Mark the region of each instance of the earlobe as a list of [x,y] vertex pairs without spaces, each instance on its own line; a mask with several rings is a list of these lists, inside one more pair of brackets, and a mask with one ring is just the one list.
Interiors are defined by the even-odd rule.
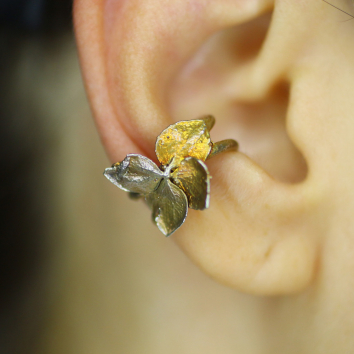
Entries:
[[[210,59],[216,58],[213,46],[209,46],[211,57],[199,50],[217,32],[261,17],[273,4],[269,1],[169,1],[122,1],[76,0],[75,5],[75,21],[80,57],[88,94],[102,139],[112,162],[120,161],[129,153],[140,153],[156,161],[154,150],[156,136],[174,120],[192,119],[206,113],[214,114],[221,128],[213,140],[236,138],[253,159],[241,153],[226,155],[208,163],[212,176],[210,209],[203,211],[190,211],[188,221],[173,238],[197,265],[220,282],[247,292],[272,295],[296,292],[307,286],[313,279],[318,257],[318,239],[315,211],[322,194],[313,186],[314,182],[309,178],[302,183],[294,184],[279,182],[298,182],[304,179],[306,171],[301,155],[287,137],[284,117],[274,120],[273,109],[279,110],[279,101],[270,102],[272,88],[278,84],[272,80],[277,76],[269,76],[268,89],[263,91],[261,99],[263,103],[259,106],[260,95],[249,100],[241,120],[234,118],[238,100],[227,94],[226,85],[231,86],[227,74],[219,75],[225,67]],[[258,141],[252,137],[255,130],[260,138],[267,137],[268,147],[274,147],[272,161],[280,155],[276,151],[282,151],[286,167],[279,172],[279,176],[290,175],[277,179],[277,172],[262,169],[262,155],[251,154]],[[198,88],[185,99],[184,88],[188,90],[194,82]],[[243,75],[241,84],[246,86],[251,74]],[[264,107],[270,108],[268,121],[264,119]],[[304,172],[299,177],[293,178],[300,165]],[[248,114],[258,105],[257,118]],[[237,70],[237,63],[231,60],[230,70]],[[212,41],[224,40],[222,36]],[[247,132],[249,138],[243,139]]]

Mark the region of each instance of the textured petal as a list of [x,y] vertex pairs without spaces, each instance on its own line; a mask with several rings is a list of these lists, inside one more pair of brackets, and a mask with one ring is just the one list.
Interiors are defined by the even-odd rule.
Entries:
[[163,176],[163,172],[159,169],[153,161],[141,155],[135,154],[129,154],[122,162],[115,164],[113,167],[105,169],[104,176],[122,190],[142,194],[146,194],[150,193],[157,188]]
[[161,232],[166,236],[170,235],[183,224],[187,215],[188,207],[188,203],[187,198],[183,191],[176,186],[168,179],[163,179],[157,189],[145,198],[147,203],[152,211],[152,216],[153,220]]
[[238,149],[238,142],[232,139],[226,139],[212,144],[212,148],[209,155],[208,155],[207,159],[209,159],[221,153],[229,151],[237,151]]
[[192,157],[189,157],[183,160],[182,160],[178,168],[173,172],[171,176],[174,183],[185,192],[188,202],[190,208],[198,210],[202,210],[209,207],[210,179],[208,170],[206,166],[203,162]]
[[209,154],[212,146],[209,134],[209,129],[207,123],[211,120],[197,119],[199,120],[181,121],[170,126],[163,131],[157,138],[155,149],[157,157],[162,165],[168,165],[174,157],[174,164],[178,164],[183,158],[190,156],[200,160],[205,161]]
[[203,120],[205,123],[209,131],[210,133],[210,131],[213,127],[215,123],[215,119],[214,116],[210,115],[206,115],[202,116],[196,119],[201,120]]

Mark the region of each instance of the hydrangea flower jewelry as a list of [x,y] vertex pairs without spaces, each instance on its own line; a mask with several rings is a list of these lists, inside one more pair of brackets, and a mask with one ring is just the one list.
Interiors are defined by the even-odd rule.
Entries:
[[131,198],[144,198],[151,210],[154,223],[165,236],[169,236],[183,224],[187,215],[188,207],[198,210],[209,208],[210,176],[204,161],[224,151],[237,150],[238,144],[235,140],[229,139],[212,144],[209,133],[215,122],[215,118],[209,115],[195,120],[177,122],[166,128],[157,138],[155,148],[156,155],[161,165],[159,167],[152,161],[146,157],[138,154],[128,154],[123,161],[113,164],[111,168],[105,169],[104,176],[119,188],[130,193]]

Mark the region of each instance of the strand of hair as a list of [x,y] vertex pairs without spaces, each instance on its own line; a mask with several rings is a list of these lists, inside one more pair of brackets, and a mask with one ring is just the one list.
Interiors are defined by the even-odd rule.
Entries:
[[353,15],[349,13],[334,5],[326,0],[321,0],[323,1],[329,5],[344,13],[348,15],[352,18],[354,18],[354,15]]

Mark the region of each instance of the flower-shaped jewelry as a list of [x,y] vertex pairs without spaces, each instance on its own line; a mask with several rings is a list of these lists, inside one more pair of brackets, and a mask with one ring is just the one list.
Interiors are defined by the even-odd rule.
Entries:
[[214,116],[206,116],[199,119],[187,121],[181,121],[167,127],[157,138],[155,149],[156,155],[161,165],[159,167],[152,161],[146,157],[138,154],[128,154],[123,161],[113,164],[111,168],[105,169],[104,176],[121,189],[128,192],[135,198],[143,197],[152,211],[152,218],[159,229],[165,236],[169,236],[181,226],[186,219],[188,207],[198,210],[202,210],[209,207],[210,176],[204,161],[222,152],[237,149],[238,143],[231,139],[221,141],[217,143],[211,142],[209,133],[215,122]]

